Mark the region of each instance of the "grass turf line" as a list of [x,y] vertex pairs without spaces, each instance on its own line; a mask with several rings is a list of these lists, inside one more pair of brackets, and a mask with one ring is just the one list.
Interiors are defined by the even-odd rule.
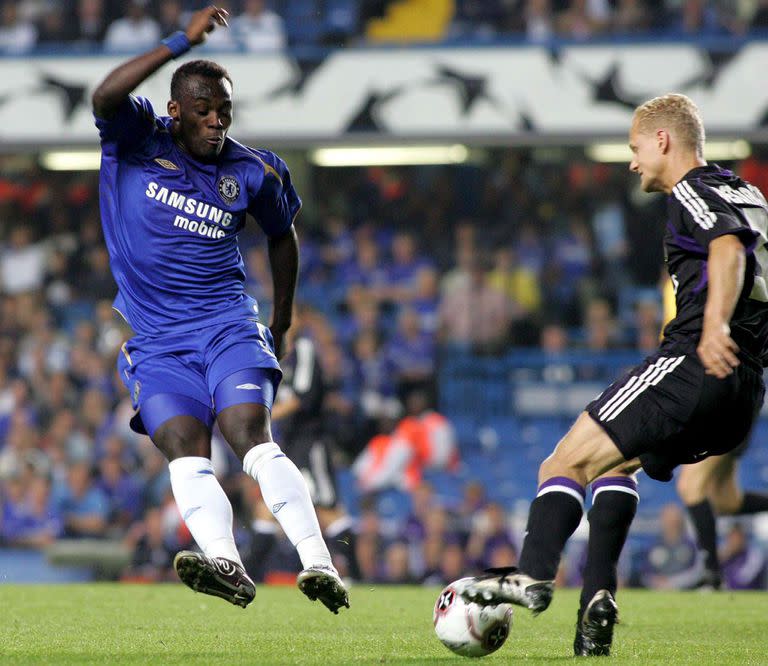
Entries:
[[[215,598],[197,594],[180,585],[0,585],[0,664],[64,664],[105,662],[121,664],[433,664],[465,661],[442,646],[432,632],[431,613],[439,588],[358,585],[351,589],[352,609],[335,617],[317,602],[311,604],[294,588],[259,587],[255,601],[244,611]],[[611,664],[768,664],[768,593],[687,593],[619,591],[622,624],[617,627]],[[482,663],[557,664],[570,657],[577,598],[575,590],[558,590],[551,608],[535,620],[524,609],[515,609],[512,633],[506,644]]]

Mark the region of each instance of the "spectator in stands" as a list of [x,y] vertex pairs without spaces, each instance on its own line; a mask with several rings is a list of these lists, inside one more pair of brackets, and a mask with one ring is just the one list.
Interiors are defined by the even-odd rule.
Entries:
[[[162,0],[159,5],[158,23],[161,35],[169,35],[179,30],[185,29],[186,25],[183,14],[183,5],[181,0]],[[218,31],[213,31],[212,36]]]
[[610,8],[606,0],[570,0],[568,7],[557,16],[557,25],[559,34],[564,37],[574,39],[585,40],[601,32],[608,26],[610,18]]
[[522,25],[520,21],[521,11],[520,3],[515,0],[487,0],[480,2],[473,0],[463,0],[457,3],[457,9],[452,30],[462,36],[480,38],[491,38],[500,33],[522,31]]
[[48,45],[51,46],[63,45],[65,41],[71,38],[70,28],[67,24],[64,9],[60,4],[51,4],[44,12],[39,23],[38,36],[38,44],[42,46]]
[[147,507],[162,506],[171,491],[168,468],[164,456],[149,442],[140,450],[141,466],[144,485],[143,505]]
[[92,248],[88,256],[88,270],[89,292],[93,298],[99,300],[103,299],[112,300],[117,292],[117,288],[109,268],[109,256],[104,246]]
[[148,0],[129,0],[125,5],[124,15],[111,23],[108,28],[104,40],[104,45],[106,49],[114,51],[141,51],[155,46],[162,37],[158,23],[149,15],[147,10]]
[[468,289],[471,282],[472,268],[477,261],[478,251],[473,244],[464,244],[457,241],[455,251],[455,265],[447,270],[440,279],[439,286],[441,296],[443,297],[456,291]]
[[177,579],[172,564],[174,555],[181,546],[172,534],[168,534],[163,523],[163,511],[158,508],[150,508],[146,513],[142,522],[138,524],[127,534],[126,543],[133,548],[131,567],[123,576],[123,580],[139,580],[145,582],[158,582],[173,581]]
[[232,28],[238,39],[249,52],[274,51],[282,49],[286,46],[286,37],[283,19],[275,12],[267,8],[265,0],[243,0],[243,12],[232,20]]
[[[353,260],[339,265],[337,269],[338,280],[348,288],[357,287],[361,290],[355,296],[360,299],[376,304],[388,297],[386,290],[389,279],[388,269],[381,257],[378,246],[375,240],[366,236],[362,236],[356,246]],[[347,299],[351,297],[348,292]]]
[[16,294],[40,289],[43,283],[45,272],[45,251],[43,245],[33,242],[31,229],[25,225],[17,225],[10,230],[8,245],[5,250],[0,253],[0,286],[6,294]]
[[322,228],[324,235],[321,253],[323,262],[329,267],[340,267],[353,261],[356,248],[354,238],[345,219],[341,215],[330,214],[323,219]]
[[608,196],[598,204],[592,215],[591,224],[595,242],[595,248],[600,264],[600,271],[603,278],[602,282],[607,293],[616,296],[629,282],[629,278],[626,268],[626,262],[629,252],[629,247],[626,229],[625,212],[620,193],[616,191],[616,186],[608,188],[616,193]]
[[386,402],[395,396],[395,386],[389,366],[388,350],[382,347],[376,330],[364,330],[359,333],[353,342],[354,386],[363,410],[367,417],[371,419],[377,419],[383,414],[386,407]]
[[407,543],[401,540],[395,540],[388,545],[384,551],[381,571],[378,577],[378,582],[382,583],[399,584],[411,584],[415,582],[409,560],[409,549]]
[[107,438],[112,431],[114,417],[107,399],[103,391],[95,387],[89,387],[82,394],[79,418],[84,432],[93,444],[93,457],[98,458],[103,456]]
[[494,566],[505,566],[514,565],[517,561],[517,551],[507,524],[507,517],[502,506],[494,502],[485,505],[475,516],[466,549],[467,557],[474,569],[481,570]]
[[749,537],[742,524],[736,522],[732,526],[720,551],[721,571],[727,588],[733,590],[751,589],[756,590],[765,590],[768,583],[768,563],[765,552],[762,547],[750,543]]
[[443,545],[442,551],[440,557],[439,569],[434,573],[424,578],[422,583],[428,585],[444,585],[464,577],[467,573],[468,564],[460,541],[454,537],[449,537]]
[[521,268],[526,269],[536,276],[540,283],[542,274],[545,268],[546,258],[546,249],[543,242],[542,235],[538,227],[532,223],[529,222],[522,225],[516,237],[513,248],[516,257]]
[[357,526],[356,552],[362,580],[369,581],[377,580],[379,576],[379,569],[380,555],[383,550],[383,528],[381,524],[381,519],[376,510],[375,502],[372,497],[361,500],[361,513]]
[[685,516],[679,505],[674,502],[662,507],[659,518],[659,522],[661,533],[657,541],[646,553],[642,564],[641,579],[643,586],[656,589],[688,589],[696,585],[701,580],[703,565],[694,542],[686,533]]
[[430,396],[424,390],[414,390],[408,397],[407,408],[408,414],[392,428],[389,419],[381,419],[381,429],[367,444],[352,466],[358,486],[363,492],[369,493],[391,488],[413,491],[422,487],[422,474],[425,469],[455,471],[458,461],[458,451],[454,428],[448,419],[430,408]]
[[64,252],[55,248],[49,253],[43,280],[45,298],[57,318],[63,318],[65,314],[64,310],[71,301],[73,296],[73,287],[70,278],[69,256]]
[[142,486],[138,478],[126,471],[120,458],[113,456],[104,456],[98,466],[99,477],[98,486],[107,498],[108,510],[107,518],[110,531],[119,535],[141,518],[141,514],[143,510],[142,499]]
[[411,305],[418,315],[420,331],[435,336],[438,326],[439,292],[439,273],[434,269],[427,266],[418,271],[415,277],[414,294]]
[[620,340],[620,333],[609,302],[606,298],[594,297],[587,304],[584,317],[585,347],[592,351],[604,351],[618,347]]
[[439,337],[442,342],[464,345],[485,352],[499,351],[505,347],[509,339],[511,325],[515,310],[506,295],[488,284],[486,266],[481,260],[476,260],[472,265],[470,283],[443,294],[439,308]]
[[484,484],[476,480],[471,480],[466,483],[463,488],[462,499],[455,511],[456,528],[462,540],[466,542],[469,538],[475,518],[484,508],[488,501]]
[[38,474],[26,479],[17,471],[12,476],[2,479],[0,498],[2,502],[0,510],[0,544],[10,547],[39,548],[49,545],[62,533],[62,518],[50,504],[50,482],[46,476]]
[[393,237],[391,249],[392,260],[387,270],[387,283],[388,287],[385,294],[386,299],[395,303],[411,302],[416,297],[416,285],[419,272],[425,269],[433,269],[432,262],[418,252],[415,236],[408,232],[399,232]]
[[705,36],[711,36],[725,33],[718,10],[712,3],[708,3],[703,0],[684,0],[679,9],[670,18],[669,24],[673,31],[682,35]]
[[633,309],[633,314],[632,327],[634,332],[635,348],[640,350],[653,349],[658,346],[659,334],[661,327],[661,309],[659,300],[656,298],[645,297],[637,300]]
[[267,320],[272,307],[273,296],[272,283],[269,265],[269,261],[266,250],[262,245],[249,248],[245,254],[247,279],[246,284],[247,292],[257,299],[260,311],[260,318]]
[[550,0],[527,0],[525,12],[525,32],[528,40],[535,43],[546,42],[554,36],[555,32],[555,18],[551,9]]
[[768,30],[768,0],[758,0],[757,8],[751,19],[749,26],[752,31],[764,31]]
[[613,14],[612,24],[614,33],[620,34],[631,33],[638,33],[646,30],[649,26],[651,19],[649,12],[643,0],[619,0]]
[[[419,548],[415,555],[415,562],[412,561],[413,570],[418,573],[421,581],[425,582],[440,577],[440,572],[444,561],[443,555],[446,545],[457,542],[457,537],[453,532],[448,511],[443,505],[439,504],[426,514],[423,525],[424,529],[423,537]],[[418,543],[411,543],[411,553],[414,553],[413,549]]]
[[593,267],[592,241],[589,229],[583,219],[576,214],[569,221],[566,230],[556,234],[552,242],[551,253],[545,274],[546,280],[547,301],[559,311],[566,322],[575,325],[579,320],[579,306],[588,292],[592,281]]
[[387,349],[388,367],[394,381],[398,397],[403,401],[413,390],[421,390],[433,395],[436,369],[436,349],[434,335],[421,330],[421,325],[418,313],[412,307],[402,307],[399,314],[397,329],[390,341]]
[[73,41],[80,46],[93,47],[100,45],[104,38],[107,28],[107,20],[105,4],[104,0],[77,0],[73,14],[67,21],[72,31],[70,36]]
[[372,296],[376,289],[368,289],[360,285],[352,285],[346,291],[346,313],[337,320],[339,332],[338,337],[339,341],[348,348],[355,338],[365,333],[371,332],[377,335],[385,334],[389,327],[388,322],[383,315],[385,309],[376,298]]
[[529,316],[538,312],[541,304],[541,293],[536,274],[528,267],[522,266],[518,261],[515,251],[511,247],[502,246],[495,250],[493,256],[493,267],[489,273],[488,279],[489,285],[506,294],[510,300],[518,306],[522,315]]
[[38,37],[38,31],[32,22],[20,18],[16,0],[4,0],[0,9],[0,54],[11,54],[15,55],[26,53],[33,49],[37,43]]
[[64,535],[70,537],[101,537],[106,534],[109,505],[106,495],[95,485],[92,477],[90,463],[85,461],[77,461],[70,464],[65,481],[60,482],[54,487],[53,496],[53,504],[56,510],[62,517],[64,525]]

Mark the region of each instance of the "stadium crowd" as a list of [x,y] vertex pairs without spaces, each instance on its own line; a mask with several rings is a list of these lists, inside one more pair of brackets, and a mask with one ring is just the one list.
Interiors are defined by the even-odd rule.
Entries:
[[[538,43],[554,39],[588,40],[597,37],[617,38],[667,35],[674,38],[731,36],[764,31],[768,28],[768,3],[762,0],[704,2],[700,0],[482,0],[445,0],[446,7],[437,9],[445,15],[434,32],[410,38],[414,41],[482,40],[510,38]],[[0,4],[0,53],[23,54],[38,48],[103,49],[110,51],[139,51],[158,42],[160,38],[185,26],[188,13],[208,3],[197,0],[134,0],[119,2],[112,0],[3,0]],[[272,51],[289,46],[334,46],[386,42],[388,33],[371,29],[371,23],[387,16],[393,5],[409,5],[408,0],[245,0],[222,0],[216,4],[230,10],[230,29],[214,32],[208,46],[218,50],[241,49],[250,52]],[[411,1],[413,12],[426,11]],[[395,41],[409,40],[394,31]]]
[[[624,165],[607,166],[576,159],[563,163],[539,162],[532,151],[492,151],[487,166],[314,170],[306,197],[311,203],[298,225],[303,250],[299,294],[305,331],[316,343],[326,382],[324,413],[341,468],[349,468],[372,437],[395,428],[409,397],[418,392],[439,406],[437,380],[441,356],[459,348],[487,357],[513,346],[551,351],[627,349],[648,350],[657,344],[661,317],[657,286],[661,256],[659,213],[663,198],[638,195]],[[130,400],[115,370],[115,360],[130,332],[110,308],[115,291],[101,234],[95,174],[57,173],[15,166],[4,157],[0,187],[0,547],[41,549],[61,539],[116,539],[134,554],[122,577],[164,581],[172,576],[172,555],[191,541],[172,499],[166,461],[148,439],[129,430]],[[409,488],[413,509],[407,520],[386,520],[377,512],[376,493],[360,488],[360,506],[348,507],[357,518],[357,553],[364,579],[383,582],[450,580],[471,569],[514,561],[518,544],[508,508],[488,499],[482,483],[468,481],[460,504],[443,505],[429,483],[416,478]],[[627,566],[627,581],[660,587],[687,580],[681,573],[696,565],[696,554],[684,532],[682,515],[663,513],[661,540]],[[214,465],[235,504],[237,534],[246,561],[258,486],[242,472],[219,438],[215,438]],[[260,301],[264,318],[269,318],[271,281],[264,241],[252,228],[240,235],[249,291]],[[748,585],[765,586],[765,557],[737,524],[724,546],[757,572]],[[765,165],[754,157],[739,166],[749,180],[765,188]],[[280,551],[274,561],[290,568],[290,556]],[[562,574],[573,583],[576,565]]]

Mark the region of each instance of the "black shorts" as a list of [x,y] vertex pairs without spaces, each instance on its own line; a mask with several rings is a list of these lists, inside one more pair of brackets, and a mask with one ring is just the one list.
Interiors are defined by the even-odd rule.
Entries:
[[338,501],[337,489],[335,472],[329,448],[326,442],[321,439],[291,438],[293,441],[281,443],[281,448],[300,470],[306,481],[309,488],[313,503],[316,507],[327,508],[334,508]]
[[746,363],[739,365],[731,376],[721,380],[707,374],[696,354],[678,354],[668,350],[651,355],[641,364],[627,373],[587,406],[586,411],[608,433],[627,461],[639,457],[646,474],[658,480],[669,481],[672,477],[672,471],[677,465],[691,463],[712,455],[719,455],[733,450],[744,442],[762,405],[765,389],[761,372]]

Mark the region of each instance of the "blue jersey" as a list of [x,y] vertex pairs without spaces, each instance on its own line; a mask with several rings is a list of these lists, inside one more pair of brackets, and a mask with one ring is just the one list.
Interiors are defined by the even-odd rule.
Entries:
[[258,305],[244,291],[245,271],[236,236],[245,224],[246,213],[251,213],[267,236],[279,235],[289,230],[301,206],[285,163],[271,152],[253,149],[227,138],[216,163],[201,163],[175,144],[170,131],[171,118],[157,116],[148,100],[130,95],[111,120],[95,118],[101,137],[100,202],[102,223],[112,269],[119,291],[114,306],[139,335],[172,334],[258,315]]

